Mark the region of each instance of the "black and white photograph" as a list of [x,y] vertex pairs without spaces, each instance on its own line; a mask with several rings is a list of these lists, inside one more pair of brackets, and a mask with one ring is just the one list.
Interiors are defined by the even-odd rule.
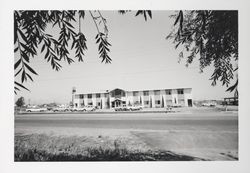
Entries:
[[238,160],[238,24],[238,10],[178,10],[174,11],[132,10],[104,11],[100,10],[15,10],[14,15],[15,89],[15,140],[14,161],[209,161]]
[[1,138],[0,147],[0,172],[22,173],[35,172],[41,173],[48,172],[89,172],[114,173],[141,172],[145,173],[158,172],[194,173],[199,172],[232,173],[236,172],[245,173],[250,172],[249,159],[250,146],[249,129],[249,88],[250,84],[249,71],[249,22],[250,10],[248,0],[216,0],[206,1],[192,0],[186,1],[154,0],[135,0],[131,1],[115,0],[90,0],[60,1],[2,0],[0,8],[1,62],[0,133]]

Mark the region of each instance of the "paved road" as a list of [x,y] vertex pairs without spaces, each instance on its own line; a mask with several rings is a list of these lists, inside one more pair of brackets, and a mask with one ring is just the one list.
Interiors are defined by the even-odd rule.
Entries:
[[226,131],[238,131],[238,116],[231,116],[234,114],[212,113],[205,113],[200,116],[199,115],[185,114],[174,114],[154,113],[140,114],[136,113],[137,114],[72,114],[37,114],[19,115],[15,117],[15,128],[22,127],[66,127],[89,128],[94,128],[117,129],[136,129],[159,130],[197,130]]

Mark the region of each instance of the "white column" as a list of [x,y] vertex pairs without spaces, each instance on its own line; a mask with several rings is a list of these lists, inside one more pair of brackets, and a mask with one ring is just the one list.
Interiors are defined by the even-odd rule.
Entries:
[[94,108],[96,105],[96,94],[92,94],[92,101]]
[[[178,104],[178,96],[177,89],[172,89],[171,94],[172,92],[172,100],[173,104]],[[176,103],[175,101],[176,99]]]
[[[155,108],[155,97],[154,97],[154,91],[149,91],[149,104],[150,104],[150,100],[152,101],[152,108]],[[150,98],[151,98],[151,99]]]

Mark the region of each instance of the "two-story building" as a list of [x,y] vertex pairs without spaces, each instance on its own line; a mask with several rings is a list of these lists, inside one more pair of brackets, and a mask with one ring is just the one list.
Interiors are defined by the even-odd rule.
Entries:
[[192,96],[192,88],[186,88],[166,89],[144,90],[129,91],[118,88],[110,90],[106,90],[105,92],[87,93],[77,93],[75,88],[73,88],[72,93],[72,100],[74,107],[83,107],[88,105],[92,106],[96,106],[101,109],[106,109],[118,107],[124,105],[130,106],[133,105],[141,105],[146,108],[152,108],[165,107],[168,105],[176,105],[187,106],[192,107],[193,103]]

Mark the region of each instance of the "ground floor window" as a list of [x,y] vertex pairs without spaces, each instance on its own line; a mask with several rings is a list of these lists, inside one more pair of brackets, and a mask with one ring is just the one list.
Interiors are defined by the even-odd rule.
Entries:
[[160,100],[155,100],[155,107],[157,108],[161,107],[161,103]]
[[172,104],[172,100],[168,99],[170,100],[166,100],[166,106],[171,106]]
[[178,104],[182,105],[180,106],[185,106],[185,100],[183,99],[179,99],[178,102]]

